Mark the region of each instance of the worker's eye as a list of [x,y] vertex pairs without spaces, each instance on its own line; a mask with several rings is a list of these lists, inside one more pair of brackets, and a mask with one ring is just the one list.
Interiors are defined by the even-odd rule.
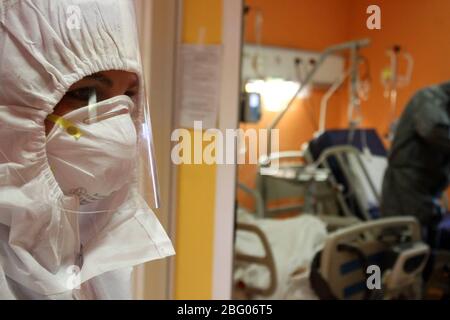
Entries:
[[69,91],[65,94],[69,97],[80,101],[89,101],[89,99],[92,93],[95,89],[91,87],[82,87],[84,88],[80,88]]
[[132,98],[137,94],[137,90],[129,90],[125,92],[125,96],[126,95],[131,98]]

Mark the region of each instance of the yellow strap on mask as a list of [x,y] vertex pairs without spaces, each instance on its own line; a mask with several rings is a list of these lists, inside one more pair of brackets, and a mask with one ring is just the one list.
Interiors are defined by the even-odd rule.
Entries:
[[48,120],[54,123],[64,129],[68,134],[72,136],[77,140],[82,136],[82,131],[78,128],[71,122],[65,119],[64,118],[54,114],[51,114],[47,116],[47,120]]

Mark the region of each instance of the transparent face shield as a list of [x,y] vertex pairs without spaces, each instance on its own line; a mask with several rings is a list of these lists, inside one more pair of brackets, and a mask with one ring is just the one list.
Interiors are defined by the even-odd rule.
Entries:
[[77,198],[80,206],[79,211],[83,213],[110,212],[117,211],[122,204],[130,197],[132,192],[138,192],[151,208],[159,208],[159,191],[153,143],[151,122],[146,102],[137,107],[132,98],[125,95],[118,95],[102,101],[98,101],[96,92],[92,89],[88,105],[71,111],[62,115],[50,114],[46,119],[53,123],[53,127],[47,135],[47,155],[49,164],[54,176],[64,195]]
[[[138,77],[138,91],[130,97],[125,86],[117,90],[116,82],[121,83],[120,74],[113,77],[104,74],[107,70],[103,70],[87,82],[90,86],[82,88],[89,91],[89,97],[83,105],[66,112],[60,112],[61,106],[57,105],[47,119],[53,126],[47,137],[46,151],[49,165],[57,183],[65,196],[76,198],[80,207],[73,210],[85,213],[115,212],[136,194],[142,197],[150,208],[159,208],[159,190],[153,140],[150,112],[146,97],[144,76],[140,71],[134,72]],[[134,28],[123,28],[121,36],[127,39],[137,38]],[[135,53],[138,68],[142,70],[139,52],[138,41],[136,41],[136,49],[127,51]],[[95,79],[108,84],[110,88],[100,83],[95,83]],[[84,82],[89,75],[77,83]],[[130,34],[124,34],[124,30],[128,30]],[[127,73],[134,73],[130,68]],[[64,104],[64,97],[59,104]],[[114,95],[109,93],[114,91]]]

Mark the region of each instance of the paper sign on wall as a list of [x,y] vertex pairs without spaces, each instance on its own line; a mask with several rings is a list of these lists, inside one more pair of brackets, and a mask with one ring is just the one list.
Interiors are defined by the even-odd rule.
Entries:
[[180,54],[181,54],[180,60],[182,73],[180,103],[180,127],[193,128],[195,121],[202,121],[202,125],[204,129],[212,128],[216,127],[220,97],[221,63],[221,46],[215,45],[182,45]]

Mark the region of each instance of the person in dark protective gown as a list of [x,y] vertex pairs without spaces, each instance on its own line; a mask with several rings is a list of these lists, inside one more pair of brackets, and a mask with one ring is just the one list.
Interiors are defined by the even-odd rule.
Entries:
[[430,244],[434,242],[436,235],[436,229],[444,211],[441,205],[440,200],[449,183],[450,171],[450,81],[425,88],[416,93],[407,105],[399,122],[395,136],[389,155],[389,164],[384,177],[382,192],[381,214],[385,217],[390,216],[406,215],[415,216],[420,222],[423,227],[426,239]]

